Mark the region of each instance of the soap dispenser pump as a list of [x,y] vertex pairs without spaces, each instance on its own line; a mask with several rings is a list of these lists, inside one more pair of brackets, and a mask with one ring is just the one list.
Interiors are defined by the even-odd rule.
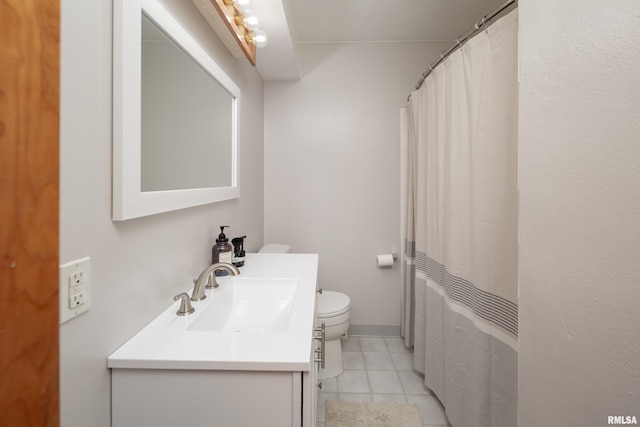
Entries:
[[[229,242],[229,240],[224,233],[224,228],[227,228],[229,226],[220,226],[220,233],[216,240],[216,244],[212,248],[212,263],[232,263],[233,247]],[[220,270],[216,271],[216,275],[226,275],[226,271]]]

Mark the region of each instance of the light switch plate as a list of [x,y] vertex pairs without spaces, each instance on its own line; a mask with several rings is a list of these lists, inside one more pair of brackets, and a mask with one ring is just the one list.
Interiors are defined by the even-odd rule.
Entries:
[[59,309],[60,324],[69,320],[88,310],[91,302],[90,293],[90,257],[85,257],[60,266],[59,285],[60,304]]

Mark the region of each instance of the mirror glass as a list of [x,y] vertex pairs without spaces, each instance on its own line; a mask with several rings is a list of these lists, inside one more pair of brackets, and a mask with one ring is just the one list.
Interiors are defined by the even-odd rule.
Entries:
[[163,6],[158,0],[114,0],[114,57],[113,206],[112,219],[125,220],[239,197],[237,153],[238,118],[240,90],[199,44]]
[[142,22],[141,71],[142,75],[141,144],[141,188],[142,192],[230,186],[232,182],[232,125],[233,97],[225,88],[159,28],[143,13]]

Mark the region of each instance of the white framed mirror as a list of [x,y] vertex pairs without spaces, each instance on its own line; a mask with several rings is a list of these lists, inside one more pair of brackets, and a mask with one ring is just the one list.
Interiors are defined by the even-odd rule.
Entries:
[[119,221],[221,201],[239,197],[238,166],[238,139],[240,90],[198,43],[162,5],[158,0],[114,0],[113,145],[113,200],[112,219]]

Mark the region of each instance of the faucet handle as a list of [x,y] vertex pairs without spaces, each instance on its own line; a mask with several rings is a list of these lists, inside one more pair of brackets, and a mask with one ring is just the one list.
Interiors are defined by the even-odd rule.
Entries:
[[207,281],[209,281],[205,287],[207,289],[218,288],[219,286],[215,277],[215,273],[216,269],[209,274]]
[[174,296],[174,301],[181,299],[180,309],[175,313],[179,316],[184,316],[193,313],[195,310],[191,304],[189,295],[185,292],[184,292]]

